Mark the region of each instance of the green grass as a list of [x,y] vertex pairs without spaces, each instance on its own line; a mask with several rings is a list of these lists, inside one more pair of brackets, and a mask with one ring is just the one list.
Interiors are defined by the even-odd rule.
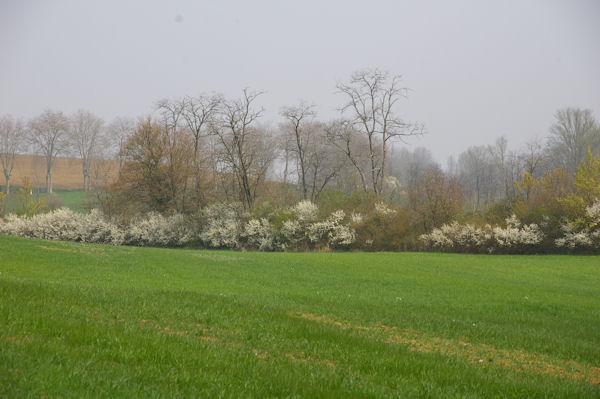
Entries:
[[[90,208],[96,206],[96,198],[94,197],[94,193],[87,193],[83,190],[69,189],[54,189],[52,195],[49,196],[45,191],[38,192],[38,188],[34,194],[35,198],[44,198],[48,206],[49,205],[53,205],[53,207],[67,207],[74,211],[81,212],[89,211]],[[17,194],[19,187],[11,186],[11,194],[4,199],[5,203],[5,209],[7,213],[17,213],[22,207],[21,202]]]
[[594,397],[600,397],[600,273],[600,256],[490,256],[414,253],[267,253],[185,250],[101,246],[0,236],[0,397],[290,397]]

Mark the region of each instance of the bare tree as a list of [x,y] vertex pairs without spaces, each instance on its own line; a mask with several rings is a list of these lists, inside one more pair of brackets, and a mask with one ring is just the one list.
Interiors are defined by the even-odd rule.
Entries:
[[210,147],[208,152],[213,173],[213,180],[216,180],[216,172],[214,154],[214,142],[210,136],[209,126],[215,115],[222,100],[221,96],[216,95],[210,96],[201,95],[196,97],[186,97],[183,101],[183,111],[182,115],[187,128],[192,135],[194,148],[193,152],[194,172],[194,187],[197,201],[201,200],[200,179],[200,168],[201,164],[200,153],[200,146],[201,140],[205,137],[209,137],[210,143]]
[[459,178],[464,191],[468,198],[474,212],[480,211],[481,204],[488,203],[491,197],[490,191],[494,189],[493,184],[495,171],[492,165],[489,149],[485,146],[472,146],[460,154],[458,160],[459,174]]
[[523,170],[535,177],[541,177],[545,168],[547,160],[547,153],[544,149],[543,141],[539,138],[534,138],[525,144],[525,146],[520,150],[519,157]]
[[124,160],[125,160],[124,153],[124,146],[128,139],[135,131],[135,122],[129,118],[123,117],[117,117],[112,121],[108,127],[107,132],[110,137],[110,139],[116,158],[119,162],[119,175],[122,173]]
[[218,140],[221,149],[220,153],[221,161],[235,179],[238,191],[238,197],[246,209],[252,209],[257,193],[257,189],[265,178],[268,167],[272,161],[275,153],[266,141],[262,131],[255,126],[256,121],[263,114],[263,109],[254,107],[255,99],[263,93],[251,91],[244,89],[242,98],[237,100],[222,100],[215,121],[212,125],[212,132]]
[[45,160],[46,166],[46,185],[48,193],[52,193],[52,169],[56,156],[66,148],[68,144],[66,138],[69,126],[69,120],[62,112],[58,111],[45,110],[41,115],[29,121],[29,134],[31,142],[41,153]]
[[360,140],[358,140],[360,133],[356,130],[351,122],[347,120],[336,120],[328,123],[325,127],[326,137],[331,145],[342,153],[348,160],[359,177],[361,189],[367,193],[368,189],[367,180],[365,172],[365,160],[364,156],[365,152],[363,146],[359,144]]
[[14,120],[9,114],[0,118],[0,162],[1,162],[5,179],[5,193],[10,195],[10,180],[14,169],[17,152],[23,147],[25,130],[23,122],[20,120]]
[[456,178],[445,173],[437,166],[433,166],[423,171],[419,176],[416,182],[408,188],[408,200],[409,208],[413,210],[416,214],[417,219],[422,226],[424,231],[428,231],[434,227],[438,227],[445,223],[449,223],[459,215],[463,207],[463,194],[460,186]]
[[591,110],[584,110],[577,108],[566,108],[557,111],[555,115],[556,121],[550,128],[550,136],[548,140],[548,145],[553,157],[557,161],[558,165],[564,167],[568,173],[573,174],[576,170],[578,165],[587,156],[587,148],[590,147],[595,153],[600,146],[600,130]]
[[103,121],[98,117],[86,110],[79,110],[70,118],[69,135],[69,139],[75,151],[80,158],[82,163],[83,179],[83,185],[84,191],[89,191],[91,187],[91,164],[93,159],[98,157],[98,151],[104,140],[103,133]]
[[305,164],[306,182],[310,188],[310,200],[315,201],[321,193],[339,174],[347,164],[347,158],[340,154],[327,138],[326,124],[318,122],[313,122],[306,128],[312,132],[311,139],[307,144],[305,154]]
[[281,114],[286,120],[289,128],[292,134],[292,140],[293,144],[291,147],[292,151],[296,154],[296,158],[298,162],[299,174],[299,179],[302,187],[303,199],[307,199],[308,194],[307,177],[307,150],[313,139],[314,133],[310,123],[315,116],[314,107],[305,103],[301,103],[297,106],[282,108]]
[[423,133],[423,125],[405,122],[396,113],[398,101],[407,96],[408,89],[400,86],[401,76],[397,75],[390,76],[390,74],[376,69],[368,69],[355,72],[351,77],[350,82],[337,84],[338,91],[346,96],[347,101],[341,109],[342,113],[350,112],[350,120],[357,130],[361,132],[367,141],[368,154],[370,166],[369,173],[373,190],[377,194],[381,193],[382,185],[386,171],[388,151],[391,141],[400,140]]
[[391,162],[390,172],[389,173],[397,177],[400,183],[405,187],[409,187],[415,185],[419,177],[424,171],[438,166],[429,150],[423,147],[416,147],[411,151],[406,148],[402,148],[398,151],[390,158]]

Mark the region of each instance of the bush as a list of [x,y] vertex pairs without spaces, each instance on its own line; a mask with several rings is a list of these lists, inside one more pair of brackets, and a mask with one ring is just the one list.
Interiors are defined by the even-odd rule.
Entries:
[[40,214],[30,217],[11,214],[7,216],[5,223],[0,224],[0,233],[8,234],[26,237],[96,243],[103,243],[115,245],[123,244],[125,235],[122,229],[105,219],[98,210],[93,210],[88,214],[76,213],[66,208],[61,208],[45,214]]
[[543,241],[544,235],[537,224],[523,225],[514,215],[506,219],[506,227],[492,227],[488,225],[480,227],[470,224],[461,224],[454,222],[432,230],[429,234],[424,234],[419,237],[428,249],[455,252],[467,252],[490,253],[496,252],[519,253],[534,252]]
[[145,246],[178,247],[188,244],[196,235],[192,225],[180,214],[176,214],[166,217],[158,213],[153,212],[142,217],[138,217],[132,220],[128,227],[124,242],[128,245]]
[[356,249],[371,251],[379,251],[418,250],[421,244],[418,240],[418,235],[419,229],[411,219],[409,211],[404,208],[392,209],[375,202],[374,206],[363,209],[363,213],[353,213],[351,216],[351,224],[355,230],[356,239],[352,246]]
[[203,210],[202,215],[202,223],[203,227],[199,237],[207,247],[216,248],[240,248],[240,239],[243,231],[245,215],[242,208],[241,204],[237,203],[231,204],[213,204]]
[[324,220],[318,222],[318,207],[313,203],[309,201],[301,201],[291,209],[292,213],[292,218],[284,221],[279,231],[282,248],[293,249],[325,248],[329,247],[338,248],[346,247],[353,243],[355,239],[355,233],[353,228],[342,223],[346,217],[344,211],[340,210],[334,211]]
[[586,207],[586,215],[584,219],[566,223],[562,225],[563,236],[555,240],[556,247],[577,251],[594,250],[600,249],[600,200],[596,200],[591,206]]
[[270,250],[274,249],[274,240],[275,236],[273,227],[269,221],[265,218],[255,219],[249,220],[245,226],[242,238],[247,248],[262,250]]

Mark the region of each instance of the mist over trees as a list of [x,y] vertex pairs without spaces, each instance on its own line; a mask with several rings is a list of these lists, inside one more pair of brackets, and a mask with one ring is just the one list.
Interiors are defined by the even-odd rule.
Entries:
[[[402,116],[402,101],[410,92],[402,85],[400,76],[374,69],[357,71],[345,82],[336,85],[340,101],[338,117],[331,120],[320,119],[315,105],[302,101],[281,107],[279,124],[271,126],[262,120],[261,92],[245,88],[236,99],[216,94],[158,100],[152,113],[136,120],[124,116],[106,122],[88,110],[80,110],[68,116],[59,111],[47,110],[27,122],[5,115],[0,118],[0,157],[7,195],[15,182],[11,180],[18,153],[34,152],[44,158],[46,173],[46,191],[51,194],[53,165],[57,156],[75,157],[81,161],[81,188],[98,196],[103,212],[109,216],[131,217],[150,212],[192,215],[213,204],[239,203],[241,211],[269,220],[277,212],[304,199],[318,204],[324,214],[342,208],[356,225],[356,249],[418,249],[417,236],[455,221],[500,224],[513,215],[529,223],[545,224],[556,237],[567,218],[585,218],[586,211],[600,195],[600,177],[595,169],[600,155],[600,127],[591,110],[567,107],[557,110],[546,137],[534,137],[518,150],[511,147],[506,138],[500,137],[488,145],[470,146],[442,167],[426,148],[418,147],[413,138],[425,133],[424,123],[405,121]],[[112,159],[118,164],[118,177],[108,185],[93,177],[100,175],[99,160]],[[359,227],[359,220],[371,227]]]

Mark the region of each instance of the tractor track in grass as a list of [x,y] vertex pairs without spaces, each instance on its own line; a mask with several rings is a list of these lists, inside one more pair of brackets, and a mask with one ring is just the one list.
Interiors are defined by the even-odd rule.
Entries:
[[547,356],[530,353],[520,350],[499,349],[487,344],[470,343],[465,340],[450,339],[433,336],[414,330],[401,328],[378,323],[372,326],[355,325],[348,322],[337,320],[326,315],[320,315],[309,313],[295,313],[290,316],[336,327],[345,330],[356,330],[367,334],[388,344],[402,344],[412,351],[424,353],[438,353],[461,358],[484,367],[495,365],[508,369],[581,381],[594,385],[600,384],[600,367],[581,364],[570,360],[564,361]]

